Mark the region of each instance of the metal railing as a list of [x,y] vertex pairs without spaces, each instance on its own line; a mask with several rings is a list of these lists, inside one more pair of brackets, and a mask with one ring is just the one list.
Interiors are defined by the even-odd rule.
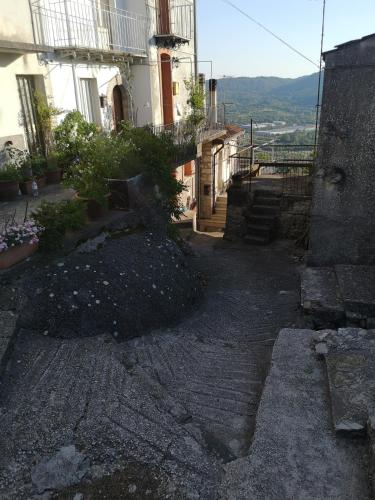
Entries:
[[152,132],[156,135],[166,134],[173,136],[173,141],[179,152],[179,156],[178,160],[181,161],[184,159],[187,161],[195,159],[197,154],[197,145],[203,141],[207,135],[216,130],[222,130],[226,128],[220,123],[212,123],[207,119],[197,125],[188,120],[182,120],[166,125],[151,125],[149,126]]
[[158,17],[158,35],[173,35],[189,41],[193,38],[194,26],[194,17],[193,4],[191,0],[159,0],[158,3],[157,13]]
[[107,52],[114,51],[127,53],[138,56],[145,56],[147,48],[147,18],[139,14],[111,7],[107,5],[99,4],[94,0],[56,0],[52,2],[45,2],[45,0],[33,0],[32,9],[35,33],[37,43],[60,49],[66,48],[89,49]]
[[228,187],[234,183],[241,184],[241,189],[250,192],[252,187],[254,178],[258,176],[267,177],[279,183],[282,191],[283,195],[311,197],[311,180],[312,168],[314,160],[314,145],[277,145],[267,143],[259,146],[250,145],[242,149],[230,158],[231,165],[230,172],[230,177],[227,182]]

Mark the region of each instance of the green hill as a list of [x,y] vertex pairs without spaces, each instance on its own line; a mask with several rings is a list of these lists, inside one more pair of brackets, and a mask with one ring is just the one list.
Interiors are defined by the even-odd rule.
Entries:
[[227,107],[227,119],[235,123],[246,124],[253,118],[257,123],[279,121],[285,121],[287,125],[313,123],[315,118],[315,108],[317,96],[318,78],[319,74],[314,74],[294,79],[273,77],[258,77],[250,78],[244,77],[218,79],[218,100],[220,107],[220,114],[222,114],[222,102],[233,103],[233,105]]

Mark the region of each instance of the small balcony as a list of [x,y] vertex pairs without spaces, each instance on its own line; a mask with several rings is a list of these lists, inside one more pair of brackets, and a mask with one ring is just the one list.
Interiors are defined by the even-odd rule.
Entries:
[[155,35],[156,42],[159,47],[168,48],[175,48],[184,44],[188,44],[194,35],[194,8],[192,0],[158,0],[157,17],[157,32]]
[[36,43],[53,47],[56,53],[65,57],[108,62],[113,62],[117,60],[123,60],[127,57],[146,57],[147,51],[147,40],[146,36],[147,22],[146,17],[139,14],[111,7],[107,4],[98,3],[94,0],[57,0],[46,3],[42,0],[32,2],[32,10],[35,29]]

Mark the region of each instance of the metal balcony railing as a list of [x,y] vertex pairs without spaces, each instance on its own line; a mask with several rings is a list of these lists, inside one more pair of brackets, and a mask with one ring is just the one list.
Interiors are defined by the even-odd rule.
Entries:
[[98,3],[94,0],[51,0],[47,2],[43,0],[32,1],[32,10],[36,37],[38,43],[54,47],[56,49],[84,49],[107,52],[115,51],[136,56],[146,56],[147,40],[146,34],[147,20],[145,16],[119,9],[110,7],[108,3]]
[[158,0],[158,31],[157,36],[173,36],[182,40],[188,41],[193,38],[194,28],[194,19],[193,4],[191,0]]

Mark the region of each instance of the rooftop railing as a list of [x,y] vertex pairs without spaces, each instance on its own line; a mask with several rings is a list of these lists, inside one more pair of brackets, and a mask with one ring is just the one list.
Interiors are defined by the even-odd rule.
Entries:
[[129,54],[135,56],[146,56],[147,40],[146,36],[147,22],[146,17],[139,14],[111,7],[107,5],[99,4],[93,0],[57,0],[46,3],[42,0],[32,2],[32,9],[36,38],[38,43],[54,47],[56,49],[84,49],[107,52],[115,51]]

